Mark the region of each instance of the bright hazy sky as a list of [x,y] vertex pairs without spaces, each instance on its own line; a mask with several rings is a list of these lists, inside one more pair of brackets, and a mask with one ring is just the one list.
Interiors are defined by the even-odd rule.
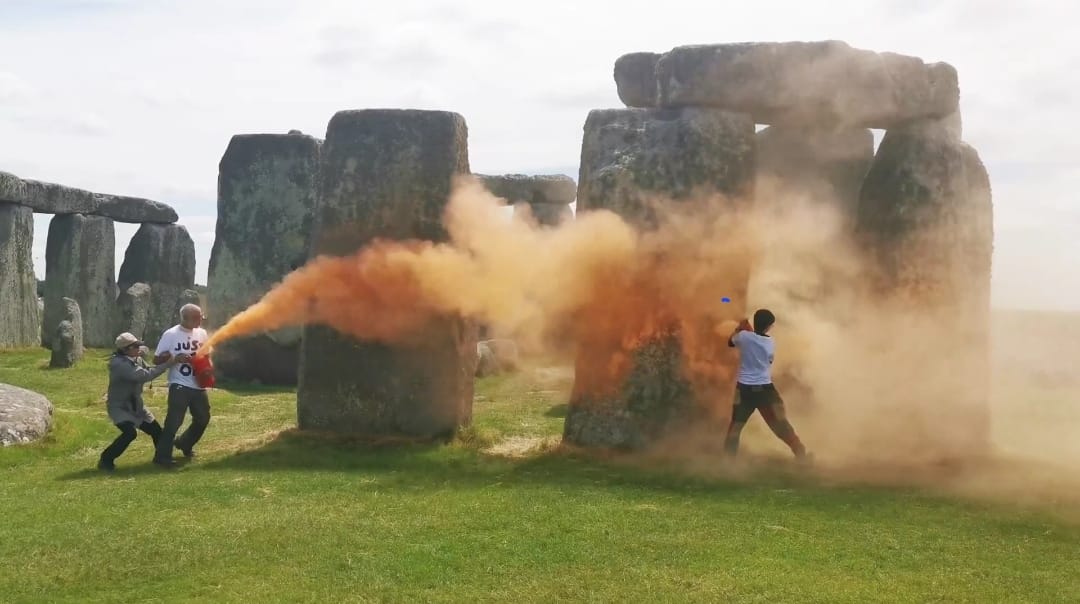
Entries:
[[[94,190],[147,197],[173,204],[196,241],[199,283],[205,281],[215,222],[217,164],[232,134],[300,130],[323,138],[327,121],[336,110],[376,107],[443,109],[462,113],[469,124],[471,166],[476,173],[561,172],[576,177],[584,119],[589,109],[620,106],[612,77],[613,61],[623,53],[697,43],[839,39],[858,47],[950,62],[959,70],[965,140],[978,149],[991,174],[995,206],[994,302],[998,307],[1080,308],[1080,205],[1074,201],[1080,185],[1080,39],[1074,30],[1080,13],[1069,1],[911,0],[808,2],[804,0],[741,2],[547,0],[543,2],[406,0],[379,2],[335,0],[0,0],[0,171]],[[48,216],[37,217],[34,260],[42,276]],[[135,225],[117,225],[117,268]]]

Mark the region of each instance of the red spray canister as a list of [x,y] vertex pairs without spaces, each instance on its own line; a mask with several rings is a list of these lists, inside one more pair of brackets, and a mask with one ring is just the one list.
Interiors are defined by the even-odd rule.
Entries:
[[213,388],[215,383],[214,371],[212,362],[208,354],[197,354],[192,360],[191,365],[198,385],[202,388]]

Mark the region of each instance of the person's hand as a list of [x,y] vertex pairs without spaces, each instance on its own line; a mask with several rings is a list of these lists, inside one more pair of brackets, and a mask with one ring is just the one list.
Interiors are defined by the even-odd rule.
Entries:
[[738,326],[737,330],[746,331],[753,331],[753,328],[750,323],[749,320],[744,318],[740,322]]
[[188,354],[181,353],[171,358],[170,361],[178,363],[189,363],[192,357]]

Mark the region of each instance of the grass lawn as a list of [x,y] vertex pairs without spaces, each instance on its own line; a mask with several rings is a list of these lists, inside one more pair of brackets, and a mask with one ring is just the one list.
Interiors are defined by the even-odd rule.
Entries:
[[[0,351],[0,381],[45,393],[56,406],[55,428],[43,444],[0,449],[0,602],[198,601],[219,602],[456,601],[512,601],[959,602],[1080,602],[1080,526],[1048,510],[949,498],[911,489],[834,486],[771,465],[754,479],[708,478],[656,465],[645,467],[591,458],[557,448],[570,378],[564,371],[536,371],[478,381],[474,426],[452,444],[379,447],[295,433],[295,393],[281,389],[248,387],[215,391],[211,397],[215,415],[195,461],[171,474],[151,467],[149,439],[142,434],[109,477],[93,470],[99,452],[116,433],[104,415],[105,351],[91,351],[74,370],[47,370],[47,350]],[[163,417],[165,392],[160,384],[146,400]]]

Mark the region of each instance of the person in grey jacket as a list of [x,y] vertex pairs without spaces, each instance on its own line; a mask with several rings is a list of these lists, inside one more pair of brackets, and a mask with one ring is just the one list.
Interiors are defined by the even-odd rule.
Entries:
[[122,433],[101,453],[98,465],[99,470],[110,472],[115,469],[115,461],[135,439],[138,429],[149,435],[156,444],[163,428],[144,403],[142,396],[144,384],[159,376],[177,363],[186,361],[187,355],[177,355],[165,362],[152,368],[148,367],[141,357],[144,343],[133,335],[125,332],[117,337],[115,343],[116,349],[109,362],[109,381],[107,399],[107,410],[109,418]]

